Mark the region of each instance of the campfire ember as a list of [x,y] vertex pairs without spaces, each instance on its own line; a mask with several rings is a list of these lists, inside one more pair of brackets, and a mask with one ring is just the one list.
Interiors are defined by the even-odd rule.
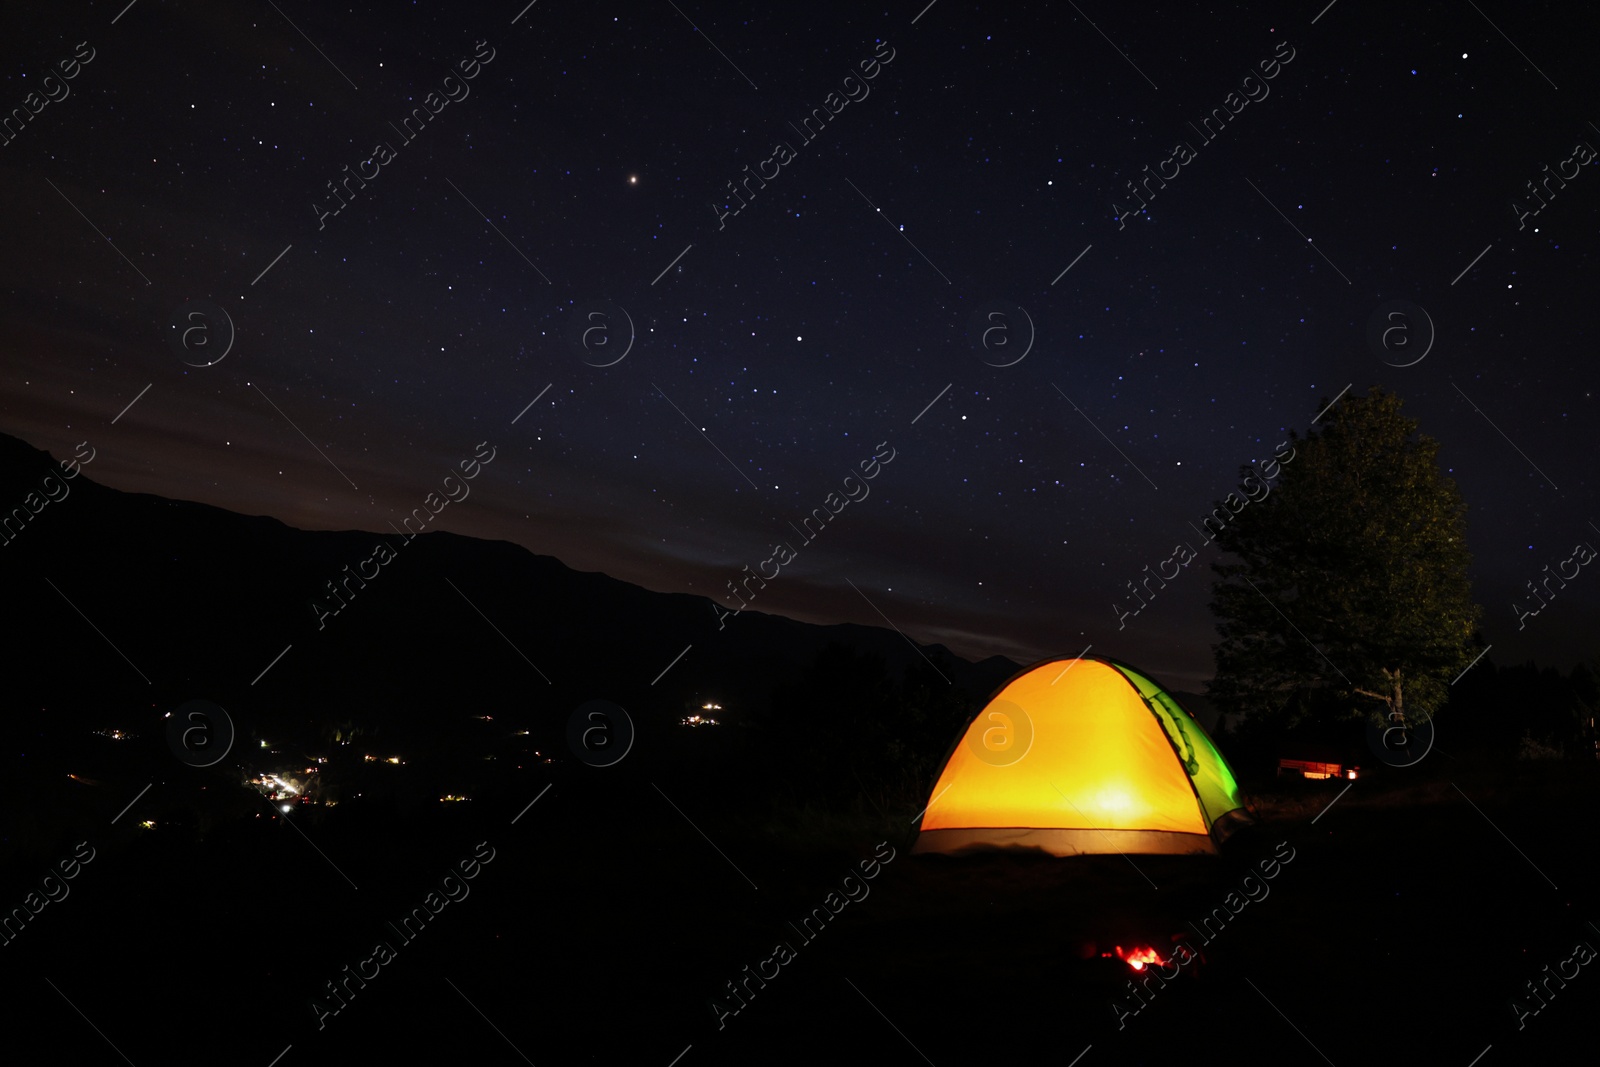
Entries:
[[[1168,961],[1159,955],[1153,948],[1145,947],[1137,947],[1126,951],[1119,944],[1115,949],[1115,956],[1123,960],[1135,971],[1142,971],[1150,964],[1165,965]],[[1102,957],[1109,957],[1114,954],[1110,952],[1103,952]]]

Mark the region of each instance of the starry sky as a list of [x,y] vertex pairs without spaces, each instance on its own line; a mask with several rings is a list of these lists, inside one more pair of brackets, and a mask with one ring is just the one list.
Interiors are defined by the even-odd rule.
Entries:
[[[1342,395],[1380,385],[1403,396],[1467,498],[1476,587],[1494,659],[1568,665],[1594,649],[1600,577],[1584,573],[1519,632],[1522,586],[1600,535],[1593,491],[1595,261],[1600,173],[1575,146],[1600,146],[1594,64],[1569,6],[1456,3],[1189,5],[1133,9],[1100,3],[674,3],[337,4],[73,1],[0,14],[0,105],[11,118],[1,145],[0,428],[62,457],[89,440],[95,481],[325,529],[387,530],[487,440],[495,459],[432,527],[509,542],[657,590],[716,596],[788,541],[797,554],[749,606],[814,622],[885,623],[970,656],[1115,655],[1190,688],[1211,673],[1210,549],[1119,629],[1126,582],[1168,557],[1239,475]],[[795,527],[880,450],[894,456],[811,543]],[[1372,342],[1368,324],[1399,306],[1405,346]]]

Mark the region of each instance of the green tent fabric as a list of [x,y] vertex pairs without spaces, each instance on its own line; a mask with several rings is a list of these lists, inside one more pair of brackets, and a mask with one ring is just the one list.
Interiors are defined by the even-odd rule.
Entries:
[[1234,775],[1212,740],[1199,723],[1154,681],[1125,664],[1112,664],[1133,682],[1168,734],[1193,783],[1208,825],[1215,823],[1222,816],[1243,806]]

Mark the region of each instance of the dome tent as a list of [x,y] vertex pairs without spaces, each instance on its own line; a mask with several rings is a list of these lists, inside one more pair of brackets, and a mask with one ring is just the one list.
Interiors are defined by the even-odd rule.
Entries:
[[1144,674],[1115,660],[1093,656],[1050,659],[1027,668],[1005,683],[969,723],[948,754],[922,817],[914,852],[958,852],[988,848],[1036,849],[1060,856],[1094,853],[1215,853],[1217,844],[1251,819],[1243,807],[1233,773],[1204,729],[1170,694]]

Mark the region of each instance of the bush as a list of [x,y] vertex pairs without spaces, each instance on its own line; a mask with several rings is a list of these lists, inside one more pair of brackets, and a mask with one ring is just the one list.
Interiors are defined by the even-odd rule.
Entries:
[[1536,739],[1529,733],[1525,733],[1519,742],[1517,756],[1518,761],[1535,761],[1554,760],[1562,758],[1563,752],[1559,744],[1552,744],[1548,738]]

